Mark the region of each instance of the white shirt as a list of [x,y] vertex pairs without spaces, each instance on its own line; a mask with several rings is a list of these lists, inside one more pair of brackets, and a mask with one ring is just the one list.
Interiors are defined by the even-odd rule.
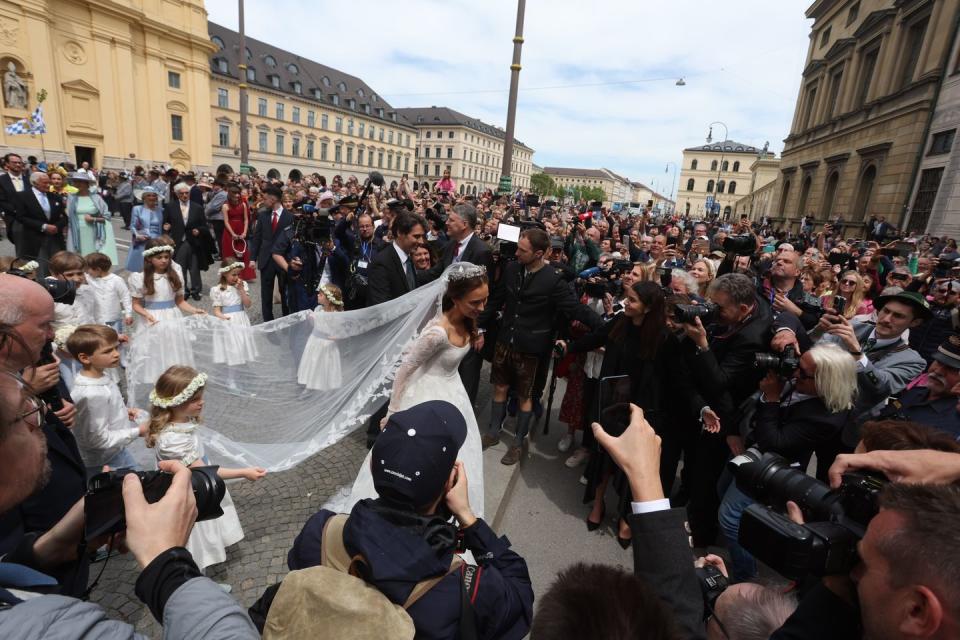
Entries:
[[463,252],[474,235],[472,231],[468,236],[458,243],[459,247],[459,251],[457,253],[453,258],[453,262],[456,263],[460,262],[462,258]]
[[77,413],[73,430],[85,466],[101,466],[122,450],[128,444],[139,436],[139,427],[131,427],[126,408],[118,386],[107,376],[100,378],[89,378],[81,372],[76,376],[71,394]]
[[23,174],[19,176],[15,176],[8,172],[8,176],[9,176],[16,191],[24,191],[25,180]]
[[87,276],[87,283],[94,295],[95,307],[95,319],[98,324],[107,324],[119,321],[124,317],[132,317],[132,300],[129,290],[124,281],[118,274],[110,273],[98,278]]
[[49,199],[47,194],[33,187],[32,190],[35,197],[48,220],[49,220],[50,216],[50,206]]
[[73,304],[55,303],[55,315],[53,324],[55,329],[68,325],[96,324],[96,317],[95,308],[96,304],[93,289],[88,284],[76,288],[76,297]]
[[189,214],[189,208],[190,202],[189,200],[186,202],[179,202],[182,216],[185,224],[187,222]]
[[406,252],[402,250],[396,242],[393,242],[392,245],[397,253],[404,268],[404,273],[406,273],[406,263],[408,259],[411,259]]

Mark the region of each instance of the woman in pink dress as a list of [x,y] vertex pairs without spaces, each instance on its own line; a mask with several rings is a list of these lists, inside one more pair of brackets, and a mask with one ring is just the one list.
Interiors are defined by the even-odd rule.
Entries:
[[[224,219],[225,223],[221,241],[224,257],[234,257],[243,262],[244,267],[240,274],[240,278],[245,281],[251,281],[255,279],[256,273],[249,259],[249,250],[247,244],[248,227],[250,218],[247,204],[241,200],[239,187],[233,186],[228,189],[228,200],[223,206]],[[236,253],[242,249],[241,253]]]

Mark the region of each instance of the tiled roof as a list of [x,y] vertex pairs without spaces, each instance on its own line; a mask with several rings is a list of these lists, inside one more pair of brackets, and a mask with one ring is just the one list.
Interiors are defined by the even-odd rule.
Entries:
[[[244,43],[249,53],[246,64],[255,70],[256,80],[247,80],[247,84],[274,90],[344,110],[350,111],[391,122],[396,110],[361,79],[247,36]],[[211,55],[211,68],[213,73],[239,80],[239,33],[212,22],[208,22],[209,37],[220,49]],[[226,60],[226,72],[222,71],[218,63],[220,59]],[[276,76],[280,82],[275,86],[269,76]],[[406,126],[397,114],[396,124]],[[300,83],[301,90],[298,94],[294,85]],[[383,109],[383,117],[379,116],[378,109]],[[334,104],[334,95],[340,104]]]
[[[407,124],[413,126],[425,126],[434,125],[441,126],[448,125],[464,126],[501,140],[505,140],[505,131],[497,127],[487,124],[476,118],[468,116],[450,108],[432,106],[417,108],[403,108],[397,109],[400,118]],[[514,138],[514,144],[532,151],[531,148]]]

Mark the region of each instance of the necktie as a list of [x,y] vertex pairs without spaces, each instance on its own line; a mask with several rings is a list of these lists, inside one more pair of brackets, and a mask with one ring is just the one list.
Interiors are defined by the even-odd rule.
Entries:
[[407,282],[410,290],[416,289],[416,278],[413,264],[412,263],[412,258],[408,257],[405,264],[405,269]]
[[38,201],[48,221],[50,218],[50,208],[49,201],[46,194],[41,192],[37,192]]
[[272,228],[272,232],[274,232],[275,234],[278,225],[279,217],[279,213],[276,211],[274,211],[273,214],[271,226]]
[[459,261],[458,259],[460,254],[461,248],[463,243],[459,241],[456,245],[455,250],[453,254],[455,261]]
[[869,338],[866,342],[862,352],[865,354],[870,353],[876,346],[877,341],[876,338]]

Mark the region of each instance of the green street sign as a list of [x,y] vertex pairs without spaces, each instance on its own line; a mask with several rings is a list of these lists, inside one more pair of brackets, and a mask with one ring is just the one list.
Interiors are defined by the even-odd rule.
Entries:
[[253,173],[254,169],[253,165],[245,164],[240,164],[240,175],[249,175]]
[[504,194],[508,194],[512,192],[512,176],[502,176],[500,179],[498,189],[498,194],[502,195]]

